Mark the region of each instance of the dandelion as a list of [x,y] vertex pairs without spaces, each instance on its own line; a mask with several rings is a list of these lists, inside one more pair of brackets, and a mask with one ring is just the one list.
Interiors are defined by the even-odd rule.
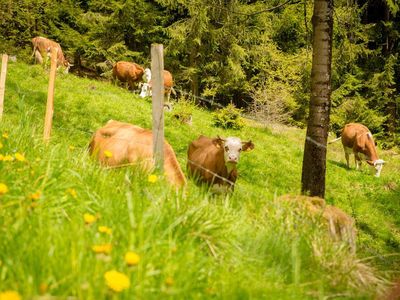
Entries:
[[9,190],[6,184],[2,183],[0,183],[0,196],[6,194]]
[[88,213],[85,213],[83,217],[86,224],[90,225],[91,224],[95,222],[96,221],[96,217],[95,216]]
[[72,197],[76,199],[77,198],[77,194],[76,190],[72,188],[68,188],[66,192],[72,196]]
[[98,254],[106,254],[106,255],[110,254],[112,249],[112,245],[109,243],[106,244],[94,245],[93,244],[92,249],[93,251]]
[[23,154],[22,154],[18,152],[16,153],[15,154],[15,159],[21,162],[24,162],[26,160]]
[[111,158],[113,155],[111,151],[107,150],[106,151],[105,149],[104,154],[106,158]]
[[37,200],[41,197],[41,193],[40,191],[36,191],[36,192],[31,194],[30,196],[29,194],[29,199],[33,200]]
[[71,145],[69,147],[70,152],[71,151],[75,150],[75,146]]
[[5,131],[2,135],[2,136],[4,139],[8,139],[9,137],[8,133],[6,132]]
[[0,161],[3,161],[4,160],[4,156],[1,154],[0,155]]
[[165,284],[168,286],[172,286],[174,283],[174,279],[173,278],[169,276],[169,278],[168,276],[165,280]]
[[140,261],[140,257],[137,253],[130,251],[128,251],[125,255],[125,261],[127,265],[132,266],[137,265]]
[[130,281],[128,276],[115,270],[105,272],[104,276],[107,286],[112,290],[116,292],[120,292],[125,289],[129,288],[130,284]]
[[9,290],[10,291],[0,292],[0,300],[20,300],[22,299],[18,292]]
[[101,233],[105,233],[109,235],[111,235],[112,231],[112,229],[106,226],[100,226],[99,225],[98,230]]
[[10,155],[6,155],[3,157],[3,161],[13,161],[13,157]]
[[155,183],[158,179],[157,175],[153,174],[152,174],[148,176],[148,182],[153,183]]

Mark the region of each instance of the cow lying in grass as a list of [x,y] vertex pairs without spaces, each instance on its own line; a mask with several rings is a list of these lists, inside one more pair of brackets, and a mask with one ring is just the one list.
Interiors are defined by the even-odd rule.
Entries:
[[247,151],[254,148],[254,144],[250,141],[246,142],[242,142],[238,137],[229,137],[225,139],[219,137],[215,138],[206,137],[201,135],[200,137],[189,144],[188,153],[188,160],[187,165],[189,174],[194,177],[200,183],[204,183],[213,187],[214,191],[223,190],[227,187],[228,190],[233,190],[238,174],[236,166],[239,161],[241,151]]
[[[150,171],[154,168],[153,151],[153,138],[152,131],[133,125],[126,123],[110,120],[106,125],[96,131],[90,143],[89,148],[90,154],[98,159],[103,165],[112,166],[122,166],[125,164],[137,164],[146,171]],[[176,158],[174,151],[165,139],[164,146],[164,170],[167,180],[172,184],[180,187],[186,185],[186,180],[184,175]]]

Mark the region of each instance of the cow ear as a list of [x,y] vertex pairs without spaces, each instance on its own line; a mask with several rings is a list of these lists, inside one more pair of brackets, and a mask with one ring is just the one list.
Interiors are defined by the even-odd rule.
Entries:
[[225,146],[224,145],[225,139],[224,139],[219,136],[218,135],[216,139],[215,137],[212,141],[213,143],[217,148]]
[[247,142],[243,142],[242,145],[242,151],[248,151],[254,149],[254,145],[251,140]]

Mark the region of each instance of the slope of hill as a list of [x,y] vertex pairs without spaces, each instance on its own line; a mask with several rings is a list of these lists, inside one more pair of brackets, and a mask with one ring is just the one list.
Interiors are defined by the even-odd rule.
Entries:
[[[358,231],[358,256],[349,254],[345,247],[334,245],[326,239],[323,227],[314,225],[277,200],[278,195],[299,193],[300,187],[302,153],[305,131],[294,128],[267,129],[250,125],[240,131],[224,130],[212,126],[211,113],[198,107],[194,110],[192,126],[182,124],[167,112],[165,118],[165,136],[175,150],[181,166],[185,169],[187,144],[200,134],[211,136],[237,136],[254,141],[255,149],[242,155],[239,165],[239,178],[233,195],[226,197],[212,196],[189,181],[187,190],[183,192],[173,190],[160,178],[155,182],[149,182],[146,175],[135,169],[103,169],[88,157],[86,149],[92,133],[110,119],[128,122],[147,128],[151,128],[151,103],[107,82],[101,82],[57,74],[52,138],[49,145],[43,145],[42,137],[48,76],[40,66],[11,63],[8,69],[4,115],[0,125],[1,141],[0,182],[4,185],[0,197],[0,291],[15,290],[28,299],[42,294],[77,299],[106,299],[118,296],[108,287],[103,274],[114,269],[129,276],[130,287],[119,295],[124,299],[158,299],[162,298],[185,299],[200,298],[235,299],[305,299],[317,297],[373,298],[384,286],[384,278],[394,277],[399,270],[400,227],[400,157],[393,153],[380,151],[387,164],[378,180],[366,171],[346,170],[340,143],[328,146],[326,201],[343,209],[355,218]],[[132,266],[127,266],[124,257],[127,251],[135,251],[141,259]],[[85,213],[94,216],[93,220],[84,219]]]

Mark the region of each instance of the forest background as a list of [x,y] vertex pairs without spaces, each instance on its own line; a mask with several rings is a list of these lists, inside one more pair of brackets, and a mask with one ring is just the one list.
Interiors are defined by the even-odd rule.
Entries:
[[[36,35],[46,36],[60,43],[69,61],[75,65],[71,71],[80,75],[108,79],[113,63],[122,60],[132,61],[145,66],[150,66],[150,44],[163,43],[165,51],[165,68],[173,73],[177,89],[197,96],[201,96],[223,105],[231,103],[270,122],[280,122],[301,127],[306,124],[310,91],[312,10],[314,2],[306,0],[271,1],[237,0],[65,0],[58,1],[41,0],[0,0],[0,52],[8,53],[28,62],[33,62],[31,40]],[[337,134],[347,122],[361,122],[368,126],[378,139],[381,147],[388,148],[400,145],[399,101],[400,65],[398,54],[400,49],[399,6],[394,0],[335,0],[333,43],[331,130]]]

